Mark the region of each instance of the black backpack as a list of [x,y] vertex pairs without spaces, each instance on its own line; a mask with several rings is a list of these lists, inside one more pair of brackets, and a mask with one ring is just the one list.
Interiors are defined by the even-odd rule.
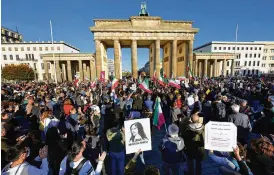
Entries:
[[225,104],[221,102],[222,103],[217,103],[216,106],[216,114],[215,112],[216,118],[217,120],[222,121],[226,118],[226,105]]
[[78,175],[79,173],[79,172],[83,166],[86,162],[87,160],[85,159],[84,158],[74,170],[71,166],[70,168],[70,162],[67,158],[66,165],[66,170],[64,175]]

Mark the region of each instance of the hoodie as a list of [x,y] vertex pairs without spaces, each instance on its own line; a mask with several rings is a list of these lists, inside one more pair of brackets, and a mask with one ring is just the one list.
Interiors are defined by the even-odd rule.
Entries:
[[184,142],[185,140],[186,150],[187,156],[191,159],[201,159],[201,160],[205,159],[205,155],[204,144],[204,128],[203,124],[199,123],[189,123],[186,130],[183,134]]
[[173,135],[175,136],[170,136],[163,138],[162,144],[160,148],[160,149],[162,153],[162,157],[163,161],[170,164],[174,164],[182,162],[183,158],[183,148],[185,147],[184,142],[184,140],[180,137],[177,135]]

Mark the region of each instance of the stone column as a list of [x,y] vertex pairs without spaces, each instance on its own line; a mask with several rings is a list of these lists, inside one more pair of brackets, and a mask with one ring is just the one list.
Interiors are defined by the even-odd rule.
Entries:
[[78,60],[79,66],[79,72],[80,78],[78,79],[83,80],[83,69],[82,60]]
[[49,69],[48,68],[47,61],[44,61],[43,64],[44,64],[45,76],[45,77],[48,82],[49,78]]
[[56,68],[56,72],[57,82],[61,82],[62,81],[61,74],[60,65],[59,60],[56,60],[55,62]]
[[96,68],[96,76],[99,77],[100,77],[100,74],[102,70],[102,64],[103,60],[102,60],[101,45],[101,41],[99,40],[95,40],[96,54],[96,60],[95,62],[96,66],[95,70]]
[[[235,56],[233,60],[232,58],[231,71],[231,76],[234,76],[235,74],[234,70],[235,66],[235,61],[233,61],[237,58]],[[236,49],[236,48],[235,47],[235,49]]]
[[66,66],[63,62],[62,64],[62,70],[63,78],[63,82],[66,81],[67,81],[67,75],[66,70]]
[[156,77],[159,78],[160,76],[160,40],[156,40],[155,44],[156,44],[155,50],[156,52],[155,64],[156,68]]
[[67,62],[67,69],[68,81],[70,81],[71,83],[72,79],[72,73],[71,66],[71,62],[69,59]]
[[[193,68],[193,40],[189,40],[188,45],[188,58],[189,68],[189,72],[191,70],[192,72]],[[188,72],[186,72],[186,76],[188,77],[189,76]]]
[[150,77],[153,77],[154,72],[155,68],[154,64],[155,60],[155,42],[152,42],[150,46],[149,53],[150,57],[149,58],[149,65],[150,73]]
[[210,72],[209,71],[210,76],[208,77],[212,77],[213,75],[213,63],[211,63],[209,64]]
[[83,63],[83,79],[84,81],[87,76],[87,71],[86,66],[87,68],[86,63]]
[[173,76],[176,77],[177,77],[177,41],[176,39],[172,41],[172,69],[171,73],[173,73]]
[[119,40],[114,40],[114,59],[115,77],[118,79],[122,78],[121,77],[121,72],[120,68],[121,68],[120,51],[120,45]]
[[214,58],[213,71],[213,76],[216,77],[217,75],[217,61],[219,60],[215,59]]
[[208,65],[208,60],[206,58],[204,61],[204,72],[203,76],[209,76],[207,75],[208,73],[208,69],[207,71]]
[[195,74],[194,72],[195,76],[198,76],[199,78],[198,71],[198,60],[196,58],[195,63]]
[[86,75],[89,80],[91,80],[91,77],[90,66],[87,66],[87,68]]
[[222,69],[223,71],[223,75],[226,76],[227,74],[226,75],[227,69],[227,62],[225,58],[223,61]]
[[95,64],[93,60],[90,60],[90,74],[91,80],[94,80],[96,77]]
[[131,47],[131,51],[132,61],[131,59],[132,65],[132,72],[133,78],[137,78],[138,76],[138,71],[137,56],[137,42],[136,40],[132,40]]
[[201,60],[197,61],[199,62],[199,77],[200,77],[204,76],[202,74],[202,61]]

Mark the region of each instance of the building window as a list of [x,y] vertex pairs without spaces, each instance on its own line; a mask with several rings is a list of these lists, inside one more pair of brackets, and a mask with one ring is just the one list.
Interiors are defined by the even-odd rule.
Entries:
[[235,47],[233,47],[233,50],[235,50]]
[[253,48],[256,50],[257,50],[257,47]]
[[36,51],[36,47],[33,47],[33,51]]
[[7,49],[10,51],[12,51],[12,48],[10,47]]
[[27,51],[30,51],[30,47],[27,47]]
[[261,54],[258,54],[258,58],[260,58]]
[[259,47],[259,50],[261,50],[261,47]]
[[252,58],[252,54],[251,53],[249,57]]
[[41,63],[41,67],[43,71],[44,69],[44,63]]
[[250,74],[250,70],[248,70],[248,76]]
[[251,61],[249,61],[249,66],[251,66]]
[[265,67],[265,64],[262,64],[262,67]]
[[248,47],[246,47],[246,50],[248,50]]
[[260,61],[258,61],[257,64],[258,67],[260,65]]
[[5,55],[3,55],[4,60],[7,60],[7,56]]
[[250,47],[250,51],[251,50],[254,48]]
[[34,60],[34,54],[31,54],[32,58],[31,56],[33,62]]
[[256,54],[254,54],[254,58],[256,58]]
[[247,61],[245,61],[244,66],[247,66]]
[[48,69],[50,69],[51,63],[47,63],[48,67]]
[[244,50],[244,47],[242,47],[241,50]]
[[227,66],[229,66],[229,61],[227,61]]
[[5,51],[5,47],[2,47],[2,51]]
[[54,47],[51,47],[51,51],[54,51]]
[[45,47],[45,51],[48,51],[48,47]]
[[19,48],[15,47],[15,51],[18,51],[18,49]]
[[267,53],[267,49],[264,49],[264,53]]
[[243,73],[244,76],[246,74],[246,70],[244,70]]
[[[60,50],[60,47],[57,47],[57,50]],[[214,50],[217,50],[217,47],[214,47]]]
[[37,70],[36,65],[36,63],[34,63],[34,70]]
[[245,58],[249,57],[248,56],[248,54],[245,54]]
[[39,51],[42,51],[42,47],[39,47]]
[[13,55],[10,55],[10,60],[13,60]]
[[24,47],[21,47],[21,51],[24,51]]
[[270,49],[270,52],[273,53],[274,53],[274,49]]
[[270,60],[274,60],[274,56],[270,56]]
[[221,50],[221,47],[219,47],[219,50]]
[[16,55],[16,60],[20,60],[19,57],[19,55]]
[[228,50],[230,50],[230,47],[228,47]]
[[26,55],[26,61],[27,59],[27,62],[29,57],[27,53]]
[[253,66],[257,65],[256,64],[255,60],[254,62],[253,60]]
[[237,50],[240,50],[239,46],[238,48],[237,46]]
[[223,50],[226,50],[226,47],[223,47]]
[[266,60],[266,56],[263,56],[263,60]]
[[[58,45],[57,50],[60,50],[60,47]],[[217,49],[215,46],[215,51]]]

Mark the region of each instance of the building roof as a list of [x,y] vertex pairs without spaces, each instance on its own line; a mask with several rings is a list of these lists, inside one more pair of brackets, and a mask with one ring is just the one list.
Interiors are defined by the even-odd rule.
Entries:
[[22,34],[18,32],[11,29],[5,27],[1,27],[1,29],[2,29],[15,33],[19,35],[23,35]]
[[[22,42],[2,42],[1,44],[5,45],[6,43],[6,45],[19,44],[23,45],[26,44],[50,44],[53,42],[49,41],[46,42],[42,41],[38,41],[32,42],[34,41],[30,41],[28,42],[24,41]],[[53,44],[63,44],[74,49],[78,51],[79,51],[81,50],[63,41],[58,41],[60,42],[55,41],[54,42]]]
[[[205,44],[198,47],[194,48],[194,50],[200,49],[213,44],[235,44],[235,41],[213,41],[209,42]],[[248,42],[236,42],[237,45],[264,45],[264,43],[255,41],[252,41]]]

